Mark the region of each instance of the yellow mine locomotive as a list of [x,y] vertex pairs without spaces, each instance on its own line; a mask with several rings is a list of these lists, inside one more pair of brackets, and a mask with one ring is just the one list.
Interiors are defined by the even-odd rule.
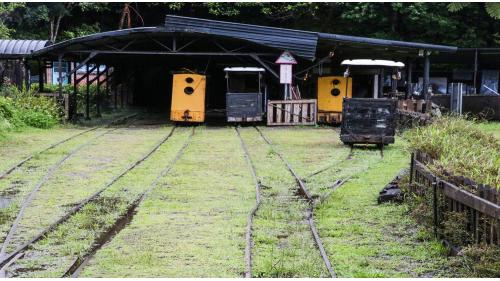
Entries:
[[173,80],[172,95],[170,119],[173,121],[190,122],[204,122],[205,118],[205,104],[206,82],[206,76],[197,74],[173,74]]
[[326,76],[318,78],[317,91],[318,113],[318,122],[325,123],[340,123],[342,114],[343,98],[352,98],[352,78],[348,78],[341,76]]

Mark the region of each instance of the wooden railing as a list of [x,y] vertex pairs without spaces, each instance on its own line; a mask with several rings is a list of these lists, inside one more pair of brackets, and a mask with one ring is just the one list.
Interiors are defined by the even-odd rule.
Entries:
[[[476,183],[467,178],[450,176],[448,180],[442,179],[432,173],[425,165],[432,163],[432,159],[422,152],[412,154],[410,174],[410,192],[422,197],[429,199],[432,203],[434,232],[436,236],[446,239],[447,238],[443,231],[443,223],[446,213],[458,213],[463,214],[466,221],[463,231],[468,234],[471,239],[470,243],[483,243],[500,245],[500,193],[496,188]],[[458,186],[466,186],[469,190],[460,187]]]
[[314,99],[301,99],[299,100],[282,100],[268,101],[267,112],[267,125],[273,126],[282,125],[316,125],[317,101]]

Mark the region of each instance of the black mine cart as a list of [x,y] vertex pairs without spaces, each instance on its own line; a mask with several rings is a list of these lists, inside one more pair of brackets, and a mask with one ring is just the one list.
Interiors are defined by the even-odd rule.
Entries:
[[394,143],[395,130],[396,124],[396,114],[397,100],[393,99],[352,98],[348,99],[343,100],[342,122],[340,138],[343,143],[351,145],[356,144],[376,144],[381,145]]
[[251,122],[262,121],[266,106],[265,101],[267,98],[266,87],[263,79],[264,69],[255,67],[228,67],[223,70],[226,72],[227,87],[226,100],[226,106],[227,122]]

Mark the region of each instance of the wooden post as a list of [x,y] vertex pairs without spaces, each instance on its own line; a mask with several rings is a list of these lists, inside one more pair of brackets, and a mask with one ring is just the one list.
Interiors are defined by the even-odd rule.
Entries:
[[[124,83],[122,79],[120,86],[120,108],[123,109],[124,107]],[[122,76],[123,78],[123,75]]]
[[384,78],[384,69],[382,68],[380,68],[379,73],[379,86],[378,97],[383,97]]
[[[42,64],[40,60],[38,60],[38,66],[39,82],[38,80],[39,86],[39,92],[43,92],[44,90],[44,71],[42,70]],[[45,67],[43,68],[44,70],[45,68]]]
[[89,65],[87,62],[86,67],[86,120],[90,120],[90,99],[89,86],[90,88],[89,81]]
[[[75,122],[77,118],[77,107],[78,101],[77,103],[78,93],[77,77],[77,73],[76,70],[73,74],[73,98],[71,103],[72,111],[72,115],[71,117]],[[77,64],[76,62],[75,62],[74,63],[75,68]],[[69,99],[69,94],[68,97]]]
[[413,63],[411,59],[408,59],[407,62],[407,92],[405,98],[406,99],[410,98],[412,95],[412,86],[411,88],[412,80],[412,73]]
[[430,62],[429,55],[428,51],[425,51],[424,58],[424,66],[423,85],[423,96],[425,99],[426,100],[430,100],[430,95],[428,91],[428,90],[430,83]]
[[24,68],[24,77],[26,88],[26,90],[30,90],[30,72],[29,65],[27,60],[23,60]]
[[113,76],[113,80],[114,88],[113,86],[114,94],[114,108],[116,111],[118,104],[117,106],[118,90],[118,85],[115,83],[114,78],[116,76]]
[[474,94],[477,94],[478,92],[477,85],[477,81],[478,63],[478,50],[476,47],[475,51],[474,68],[474,75],[473,79],[474,79],[473,83],[474,87]]
[[58,95],[61,100],[62,100],[63,97],[62,92],[62,60],[63,56],[61,53],[58,57],[58,77],[59,93]]
[[97,117],[101,117],[100,106],[100,85],[101,87],[100,78],[100,66],[98,63],[96,71],[97,76],[97,82],[96,87],[97,85],[96,94],[96,115]]

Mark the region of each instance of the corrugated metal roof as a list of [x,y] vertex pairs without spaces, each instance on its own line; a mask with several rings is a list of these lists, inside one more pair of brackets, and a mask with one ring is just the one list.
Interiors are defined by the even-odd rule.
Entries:
[[41,49],[45,47],[48,41],[44,40],[0,40],[0,57],[7,58],[23,57],[30,54],[34,51]]
[[33,55],[39,55],[51,52],[52,51],[68,51],[68,48],[84,46],[83,44],[96,41],[119,37],[124,37],[145,34],[158,33],[165,32],[165,29],[162,27],[139,27],[135,28],[116,30],[96,33],[67,40],[50,45],[44,48],[34,52]]
[[452,52],[456,52],[458,47],[451,46],[422,43],[411,42],[391,40],[371,38],[354,36],[343,35],[326,33],[318,33],[319,39],[322,40],[334,42],[340,42],[357,44],[376,45],[388,47],[403,48],[417,49],[421,49],[433,51]]
[[201,33],[236,38],[283,50],[287,50],[300,57],[311,60],[315,58],[316,49],[318,38],[317,33],[313,32],[280,28],[254,25],[220,21],[186,17],[166,15],[165,26],[167,30],[175,32]]

